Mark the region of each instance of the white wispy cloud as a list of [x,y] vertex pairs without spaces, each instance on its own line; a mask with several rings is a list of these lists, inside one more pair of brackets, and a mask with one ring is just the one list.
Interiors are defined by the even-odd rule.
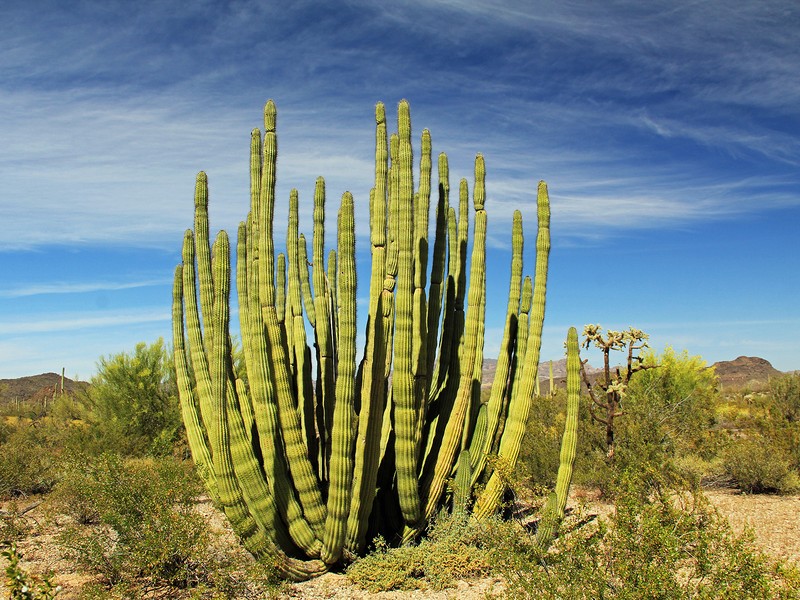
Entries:
[[128,309],[124,311],[118,311],[97,312],[82,314],[70,314],[25,320],[19,320],[0,322],[0,330],[5,335],[9,336],[21,334],[35,334],[95,329],[104,329],[109,330],[115,327],[146,323],[162,322],[167,323],[171,321],[171,314],[168,308],[162,309]]
[[162,286],[172,283],[167,279],[150,279],[141,281],[123,282],[59,282],[35,284],[8,289],[0,289],[0,298],[18,298],[41,295],[66,294],[75,294],[104,291],[115,291],[154,286]]

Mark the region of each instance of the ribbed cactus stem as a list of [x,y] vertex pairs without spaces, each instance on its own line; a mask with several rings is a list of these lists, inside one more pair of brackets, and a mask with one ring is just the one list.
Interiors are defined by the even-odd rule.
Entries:
[[[338,338],[338,317],[337,308],[338,304],[337,299],[337,257],[336,250],[332,249],[328,255],[326,276],[328,285],[326,299],[328,306],[328,312],[330,319],[329,326],[331,345],[331,355],[334,366],[336,364],[338,349],[335,342]],[[331,420],[333,412],[333,400],[331,400],[331,410],[328,412],[326,405],[326,414],[330,414]],[[328,428],[330,431],[330,424]]]
[[511,370],[511,356],[516,339],[523,267],[523,240],[522,217],[520,211],[515,211],[513,216],[512,233],[512,258],[508,300],[504,331],[497,362],[495,373],[486,410],[487,423],[482,437],[474,436],[476,447],[473,458],[473,485],[486,465],[486,459],[491,454],[494,437],[504,409],[504,400],[508,387],[508,381]]
[[[275,296],[275,300],[276,312],[279,323],[287,325],[287,321],[286,317],[287,313],[287,266],[285,254],[281,253],[277,257],[277,264]],[[291,317],[288,321],[288,325],[291,326]]]
[[338,235],[338,271],[339,353],[336,383],[336,400],[331,441],[330,480],[326,526],[322,559],[329,564],[336,562],[341,556],[345,538],[353,472],[354,413],[356,368],[356,289],[355,234],[353,196],[348,191],[342,197]]
[[259,212],[259,258],[258,262],[259,296],[267,340],[267,361],[271,366],[272,383],[278,406],[278,412],[288,465],[304,512],[315,532],[320,536],[324,527],[325,511],[317,478],[308,455],[296,406],[297,400],[293,391],[289,354],[279,322],[275,305],[274,248],[272,236],[275,193],[275,166],[277,158],[277,145],[275,129],[276,114],[274,104],[270,100],[265,107],[265,132],[263,148],[262,175]]
[[[209,329],[211,325],[210,318],[212,310],[214,295],[211,267],[208,208],[208,181],[206,173],[201,171],[196,178],[194,224],[195,252],[200,293],[200,309],[205,321],[204,325]],[[210,352],[211,335],[209,331],[205,337],[206,347],[206,353]]]
[[205,351],[197,300],[195,272],[195,254],[194,237],[191,229],[185,232],[182,252],[183,264],[182,274],[183,278],[184,308],[186,315],[186,326],[189,343],[189,355],[193,371],[195,375],[199,407],[204,427],[213,453],[215,431],[212,425],[214,418],[214,407],[212,401],[212,390],[208,359]]
[[[296,545],[304,550],[308,556],[319,556],[321,543],[309,525],[296,498],[281,445],[278,420],[267,357],[266,340],[263,334],[263,320],[257,298],[257,269],[249,269],[253,262],[249,260],[252,244],[247,242],[242,253],[240,243],[237,255],[237,272],[241,270],[241,263],[245,263],[250,271],[249,278],[254,283],[247,285],[248,297],[242,298],[240,289],[240,318],[243,342],[249,347],[245,351],[250,389],[249,397],[252,404],[262,462],[257,471],[265,477],[269,495],[275,498],[281,518],[286,522],[293,541],[292,546]],[[262,490],[255,495],[260,498],[265,495]],[[250,305],[243,313],[242,306]]]
[[309,272],[310,263],[308,257],[307,241],[304,235],[300,234],[298,238],[298,264],[300,280],[300,287],[302,296],[303,308],[309,323],[312,328],[316,328],[316,314],[311,287]]
[[314,331],[317,356],[316,399],[316,419],[319,438],[318,460],[319,466],[319,475],[322,481],[327,480],[328,434],[332,418],[335,393],[333,341],[331,327],[331,308],[328,301],[328,282],[325,269],[324,240],[325,208],[325,183],[323,177],[316,179],[314,198],[312,250],[312,279],[314,291],[315,327]]
[[[294,383],[299,414],[308,456],[314,466],[317,452],[315,417],[311,376],[311,367],[305,328],[301,287],[302,282],[301,271],[307,272],[306,266],[300,262],[299,213],[299,199],[297,189],[292,189],[290,193],[289,222],[287,233],[288,274],[287,289],[289,296],[289,309],[287,313],[287,338],[289,334],[290,357],[293,353]],[[291,314],[291,329],[288,321]]]
[[462,517],[466,515],[471,496],[472,485],[471,483],[472,477],[471,458],[469,450],[462,450],[459,456],[454,484],[453,497],[453,513]]
[[215,501],[219,501],[217,493],[210,448],[205,437],[199,407],[192,387],[186,354],[184,330],[183,291],[183,268],[180,264],[176,269],[173,290],[173,340],[175,368],[183,421],[186,429],[188,442],[197,471]]
[[515,392],[519,388],[523,373],[527,348],[528,334],[529,313],[531,308],[533,291],[531,278],[527,275],[523,281],[517,332],[517,342],[513,357],[511,370],[513,374],[503,398],[503,403],[500,410],[500,416],[491,449],[491,454],[496,454],[503,434],[508,412],[508,405]]
[[386,184],[388,151],[387,146],[385,111],[380,103],[376,108],[376,156],[375,185],[370,194],[370,231],[372,264],[365,351],[361,369],[360,407],[356,443],[351,502],[347,527],[346,547],[352,552],[359,552],[364,550],[369,516],[375,496],[380,454],[381,427],[386,397],[384,372],[387,352],[382,297],[385,276],[387,191]]
[[579,347],[577,330],[572,326],[568,331],[567,344],[567,412],[560,453],[560,462],[557,477],[555,492],[550,497],[542,515],[536,537],[536,544],[542,549],[546,549],[552,540],[560,523],[563,518],[573,471],[577,442],[578,415],[580,400],[580,366]]
[[398,107],[398,140],[397,161],[392,163],[392,171],[396,178],[397,209],[398,272],[395,310],[394,367],[392,395],[395,419],[397,483],[402,513],[407,524],[414,525],[420,520],[420,503],[417,479],[417,414],[414,391],[414,377],[412,352],[414,340],[413,316],[414,312],[413,285],[414,252],[413,245],[413,186],[410,119],[407,101],[402,101]]
[[436,209],[435,236],[430,281],[430,290],[428,302],[427,327],[427,348],[426,352],[427,362],[426,372],[429,378],[429,390],[433,388],[437,380],[434,368],[439,331],[439,325],[444,295],[444,280],[446,263],[447,241],[447,225],[449,205],[449,169],[447,157],[443,152],[438,159],[438,200]]
[[426,288],[427,280],[429,211],[430,201],[432,161],[431,137],[428,130],[423,130],[421,141],[420,176],[419,191],[414,197],[414,240],[413,247],[414,257],[412,313],[413,332],[412,339],[412,369],[414,381],[414,401],[416,420],[414,436],[415,442],[415,462],[419,464],[423,429],[427,407],[428,382],[427,359],[428,338],[427,334],[428,322]]
[[[549,199],[545,182],[540,182],[538,187],[537,202],[538,231],[536,245],[536,264],[532,306],[530,316],[526,357],[520,384],[515,390],[508,408],[508,415],[498,453],[511,469],[515,466],[525,429],[538,375],[538,371],[545,303],[547,273],[550,245],[550,233],[549,226],[550,216]],[[479,518],[492,514],[498,507],[505,488],[505,483],[498,472],[494,472],[482,493],[477,500],[473,514]]]

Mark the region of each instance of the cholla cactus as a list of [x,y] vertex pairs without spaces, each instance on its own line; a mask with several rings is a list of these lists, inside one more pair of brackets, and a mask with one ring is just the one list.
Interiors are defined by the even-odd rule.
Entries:
[[[601,377],[592,384],[585,370],[586,359],[581,364],[581,374],[589,392],[591,402],[589,406],[592,418],[606,427],[607,459],[613,460],[615,448],[615,419],[624,415],[622,400],[626,393],[628,383],[635,372],[648,368],[643,364],[639,351],[648,347],[647,340],[649,336],[642,331],[632,327],[625,331],[608,330],[604,338],[601,325],[592,324],[584,326],[582,346],[586,348],[593,345],[602,351],[604,362]],[[627,351],[627,360],[624,370],[618,366],[612,368],[610,364],[610,351]],[[601,414],[596,411],[599,407]]]

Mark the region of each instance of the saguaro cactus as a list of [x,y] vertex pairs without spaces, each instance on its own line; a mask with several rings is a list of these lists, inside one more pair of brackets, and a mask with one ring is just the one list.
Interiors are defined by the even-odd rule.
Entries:
[[[364,550],[367,540],[378,534],[395,541],[416,536],[440,508],[470,509],[476,484],[485,487],[474,510],[484,516],[497,509],[504,483],[488,470],[487,454],[498,453],[511,466],[516,461],[538,370],[549,248],[549,202],[546,185],[539,183],[535,282],[523,280],[522,214],[514,215],[512,273],[500,372],[488,404],[479,404],[486,296],[486,167],[482,156],[476,157],[473,192],[474,239],[469,257],[469,183],[460,181],[458,211],[449,205],[449,169],[446,155],[439,154],[435,236],[430,245],[428,216],[431,191],[432,143],[429,131],[422,132],[418,183],[415,187],[410,113],[407,101],[398,105],[397,133],[388,136],[384,105],[376,106],[375,182],[369,198],[371,257],[364,357],[356,364],[356,275],[354,219],[361,211],[349,191],[342,194],[336,247],[324,262],[325,184],[319,177],[313,200],[313,232],[310,264],[306,239],[300,232],[300,194],[291,191],[286,251],[276,257],[273,234],[277,158],[276,109],[270,100],[264,109],[264,132],[251,132],[250,212],[238,229],[236,275],[241,331],[247,378],[238,378],[233,368],[229,327],[230,266],[228,236],[222,232],[211,250],[208,234],[208,185],[205,173],[198,174],[195,198],[195,226],[184,235],[183,264],[176,269],[173,305],[175,359],[184,420],[197,469],[248,548],[256,555],[278,556],[288,578],[310,577]],[[447,483],[455,476],[457,495]]]

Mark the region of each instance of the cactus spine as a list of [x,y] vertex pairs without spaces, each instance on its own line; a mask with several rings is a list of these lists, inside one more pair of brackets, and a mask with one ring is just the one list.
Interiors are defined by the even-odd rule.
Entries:
[[[516,460],[538,368],[549,246],[549,203],[545,186],[540,183],[535,285],[522,280],[522,215],[514,214],[511,284],[498,376],[487,404],[479,402],[486,303],[486,255],[485,164],[482,156],[476,157],[473,192],[474,238],[469,256],[469,192],[466,180],[460,181],[458,210],[449,205],[449,167],[445,154],[438,156],[438,195],[432,259],[428,265],[428,215],[431,191],[432,147],[429,131],[422,132],[418,182],[415,187],[409,106],[404,100],[398,106],[397,132],[389,136],[384,105],[376,105],[375,182],[369,198],[371,260],[364,357],[356,364],[356,316],[355,199],[345,191],[338,217],[337,249],[325,256],[325,183],[320,177],[315,184],[310,262],[305,235],[300,234],[300,198],[296,189],[290,193],[286,251],[276,256],[273,234],[277,156],[276,109],[270,100],[264,109],[264,133],[254,129],[251,136],[250,213],[238,229],[236,277],[246,377],[233,373],[230,329],[230,246],[224,231],[210,248],[208,233],[208,183],[204,172],[196,178],[194,230],[185,234],[181,266],[176,269],[173,297],[173,333],[181,404],[190,445],[201,476],[252,553],[278,557],[286,576],[298,579],[313,576],[365,549],[367,540],[379,533],[394,541],[415,536],[442,506],[467,511],[477,482],[488,482],[477,500],[476,514],[489,514],[497,508],[504,484],[487,467],[486,455],[496,451],[512,466]],[[313,333],[313,350],[305,334],[308,326]]]

